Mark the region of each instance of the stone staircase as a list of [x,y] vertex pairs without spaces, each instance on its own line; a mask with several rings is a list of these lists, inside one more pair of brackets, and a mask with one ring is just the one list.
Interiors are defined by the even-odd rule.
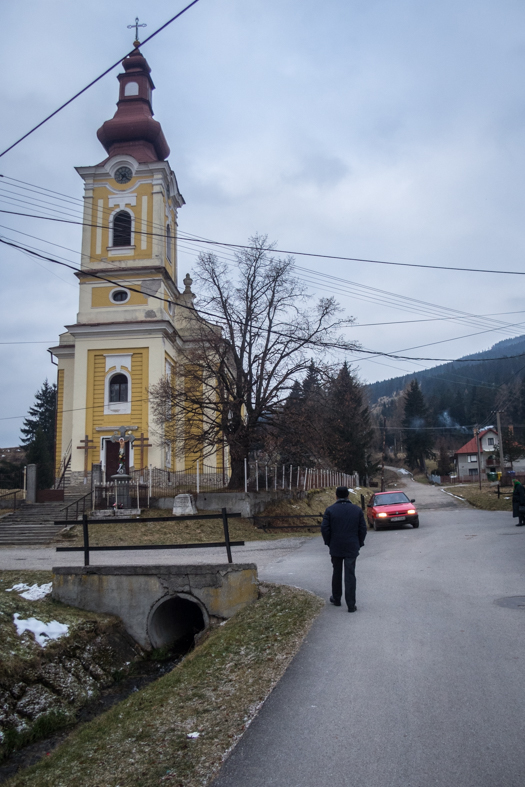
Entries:
[[[64,526],[54,524],[55,520],[65,519],[65,508],[80,499],[89,491],[89,487],[70,487],[66,489],[64,502],[50,502],[38,504],[23,504],[13,513],[0,518],[0,546],[32,546],[49,544]],[[75,519],[75,509],[69,509],[68,519]]]

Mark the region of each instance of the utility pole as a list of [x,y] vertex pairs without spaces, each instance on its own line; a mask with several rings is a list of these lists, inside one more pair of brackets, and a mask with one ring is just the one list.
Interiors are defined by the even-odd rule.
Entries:
[[382,453],[382,457],[381,478],[381,492],[385,491],[384,465],[386,445],[386,417],[384,417],[383,422],[383,432]]
[[501,426],[501,420],[500,416],[502,411],[497,411],[496,414],[497,423],[498,441],[499,456],[500,466],[500,470],[503,476],[504,470],[503,442],[503,438]]
[[477,425],[474,430],[476,439],[477,448],[478,468],[478,472],[479,488],[481,491],[481,463],[480,450],[479,433],[479,429]]

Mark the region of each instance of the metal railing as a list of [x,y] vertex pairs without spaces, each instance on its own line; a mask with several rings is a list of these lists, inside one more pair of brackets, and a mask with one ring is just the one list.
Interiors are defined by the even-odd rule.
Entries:
[[75,522],[77,522],[80,515],[85,515],[86,511],[92,511],[93,493],[91,490],[85,495],[61,510],[60,513],[64,513],[64,517],[61,522],[69,521],[71,518],[70,510],[74,509]]
[[4,494],[0,495],[0,509],[5,507],[3,502],[8,502],[6,498],[13,498],[13,511],[16,511],[17,505],[17,495],[23,495],[20,490],[13,490],[12,492],[8,492]]
[[[83,547],[56,547],[56,552],[84,552],[84,566],[90,566],[90,552],[99,551],[125,551],[200,548],[210,548],[225,547],[229,564],[233,562],[231,547],[245,545],[245,541],[230,541],[228,519],[241,517],[240,513],[227,514],[226,508],[222,508],[221,514],[193,515],[189,516],[136,519],[119,519],[119,523],[138,523],[177,521],[212,520],[222,520],[224,536],[224,542],[213,542],[159,545],[96,546],[90,546],[89,539],[89,524],[87,514],[83,514],[82,520],[83,536]],[[90,524],[115,524],[115,517],[106,519],[94,520]],[[55,524],[78,524],[77,520],[69,521],[56,521]]]

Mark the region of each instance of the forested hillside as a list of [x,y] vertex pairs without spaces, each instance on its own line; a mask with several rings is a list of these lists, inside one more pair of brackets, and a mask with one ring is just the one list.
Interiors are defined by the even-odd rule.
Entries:
[[455,362],[365,386],[379,442],[383,426],[387,427],[387,446],[400,444],[407,389],[414,380],[418,381],[424,400],[426,411],[424,428],[433,430],[434,440],[449,449],[456,449],[471,436],[473,427],[495,424],[496,411],[500,411],[502,428],[512,427],[515,435],[521,442],[525,442],[525,335],[499,342],[486,351],[465,357],[469,362]]

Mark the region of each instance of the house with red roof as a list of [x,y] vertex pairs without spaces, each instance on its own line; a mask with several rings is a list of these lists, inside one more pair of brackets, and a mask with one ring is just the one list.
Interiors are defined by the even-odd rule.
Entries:
[[478,447],[477,440],[475,436],[454,453],[455,464],[458,480],[463,481],[470,481],[479,479],[479,474],[484,472],[489,468],[496,471],[501,469],[497,451],[498,447],[498,434],[496,429],[489,427],[479,432],[479,462],[478,459]]

